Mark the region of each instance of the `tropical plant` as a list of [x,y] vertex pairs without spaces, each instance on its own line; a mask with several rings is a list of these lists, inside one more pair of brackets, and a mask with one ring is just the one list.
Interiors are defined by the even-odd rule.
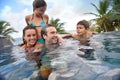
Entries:
[[7,22],[5,21],[0,21],[0,36],[7,38],[9,40],[15,41],[14,40],[14,39],[11,35],[10,37],[10,33],[17,32],[17,31],[12,28],[9,28],[7,27],[11,25]]
[[111,0],[112,12],[115,14],[111,17],[113,20],[113,24],[116,28],[120,30],[120,0]]
[[111,0],[111,2],[112,10],[118,14],[120,14],[120,0]]
[[50,21],[50,25],[51,23],[54,27],[55,25],[55,29],[56,28],[58,33],[61,34],[62,34],[66,33],[63,27],[63,25],[66,23],[62,23],[61,24],[60,19],[56,18],[58,19],[53,19],[53,17]]
[[[112,11],[110,10],[109,9],[110,4],[108,0],[103,0],[99,2],[99,6],[97,7],[95,4],[91,3],[92,6],[94,6],[97,12],[97,15],[96,13],[92,13],[92,12],[86,14],[91,14],[96,16],[98,18],[92,19],[95,20],[97,25],[98,25],[98,29],[99,29],[102,31],[106,32],[115,30],[115,28],[116,27],[112,26],[112,20],[110,19],[111,15],[113,15]],[[98,30],[98,31],[99,31],[100,30]]]

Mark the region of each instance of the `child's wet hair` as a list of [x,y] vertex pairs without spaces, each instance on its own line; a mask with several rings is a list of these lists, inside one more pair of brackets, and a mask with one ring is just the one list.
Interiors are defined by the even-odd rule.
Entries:
[[77,25],[84,25],[85,29],[88,29],[89,28],[89,24],[88,21],[84,20],[82,20],[78,22]]

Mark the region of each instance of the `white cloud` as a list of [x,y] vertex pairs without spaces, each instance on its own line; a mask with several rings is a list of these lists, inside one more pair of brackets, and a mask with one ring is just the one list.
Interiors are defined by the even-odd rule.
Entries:
[[14,37],[22,37],[22,31],[25,26],[26,26],[25,19],[24,19],[27,14],[30,14],[29,10],[27,8],[23,10],[22,11],[17,13],[13,13],[11,7],[10,6],[6,6],[2,9],[1,14],[2,19],[3,19],[8,22],[10,23],[11,27],[12,27],[19,32],[17,33],[10,34]]
[[24,5],[30,5],[31,7],[33,0],[15,0],[18,2]]
[[47,2],[52,4],[52,7],[50,9],[49,8],[47,12],[50,18],[52,17],[53,18],[58,18],[62,21],[60,22],[65,22],[66,24],[65,23],[64,27],[67,31],[70,30],[75,30],[76,28],[76,26],[77,22],[84,19],[89,20],[92,18],[94,18],[94,16],[90,15],[86,15],[83,13],[87,13],[89,11],[88,8],[84,7],[85,6],[82,0],[73,0],[75,1],[71,0],[67,1],[69,0],[62,0],[56,1],[46,0]]
[[[93,17],[95,16],[87,15],[82,14],[87,12],[87,9],[89,12],[89,9],[82,6],[84,5],[82,0],[56,0],[52,1],[54,0],[46,0],[48,6],[46,12],[50,18],[50,19],[53,18],[55,19],[58,18],[62,21],[60,22],[65,22],[66,24],[65,23],[64,27],[67,31],[70,30],[75,30],[76,28],[76,26],[77,22],[83,19],[90,20],[91,18],[95,18]],[[11,35],[14,37],[21,37],[22,35],[22,31],[26,24],[25,21],[25,16],[32,13],[29,6],[32,6],[32,4],[33,0],[17,0],[20,4],[21,2],[21,6],[28,5],[28,7],[24,8],[23,10],[16,13],[11,10],[13,9],[9,6],[2,7],[4,8],[1,11],[1,18],[9,22],[10,22],[11,26],[15,28],[18,32],[19,30],[19,33],[15,33]]]

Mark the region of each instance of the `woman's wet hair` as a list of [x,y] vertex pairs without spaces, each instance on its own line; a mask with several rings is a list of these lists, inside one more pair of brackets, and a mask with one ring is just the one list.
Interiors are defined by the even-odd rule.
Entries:
[[88,29],[89,28],[89,24],[88,21],[84,20],[80,21],[76,24],[79,25],[84,25],[85,29]]
[[44,27],[42,27],[41,32],[41,36],[43,39],[43,35],[47,35],[47,30],[45,30],[49,27],[55,27],[53,25],[49,24],[48,24]]
[[33,8],[37,8],[47,6],[46,2],[43,0],[34,0],[33,3]]

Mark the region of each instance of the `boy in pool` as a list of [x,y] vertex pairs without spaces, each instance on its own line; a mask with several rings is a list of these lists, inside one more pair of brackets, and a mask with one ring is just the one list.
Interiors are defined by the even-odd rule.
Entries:
[[[89,38],[92,37],[93,34],[94,33],[89,30],[89,24],[86,20],[82,20],[77,23],[76,32],[78,33],[74,34],[67,34],[62,37],[65,38],[70,38],[71,37],[75,39],[79,40],[81,45],[89,46]],[[84,49],[82,49],[84,48],[78,49],[86,54],[84,55],[80,55],[80,54],[78,55],[82,57],[86,57],[86,58],[90,56],[93,52],[95,50],[91,49]]]
[[63,38],[67,38],[71,37],[75,39],[80,40],[89,39],[93,34],[89,29],[89,23],[85,20],[81,20],[83,21],[79,21],[77,24],[76,31],[78,33],[74,34],[67,34],[63,36]]

